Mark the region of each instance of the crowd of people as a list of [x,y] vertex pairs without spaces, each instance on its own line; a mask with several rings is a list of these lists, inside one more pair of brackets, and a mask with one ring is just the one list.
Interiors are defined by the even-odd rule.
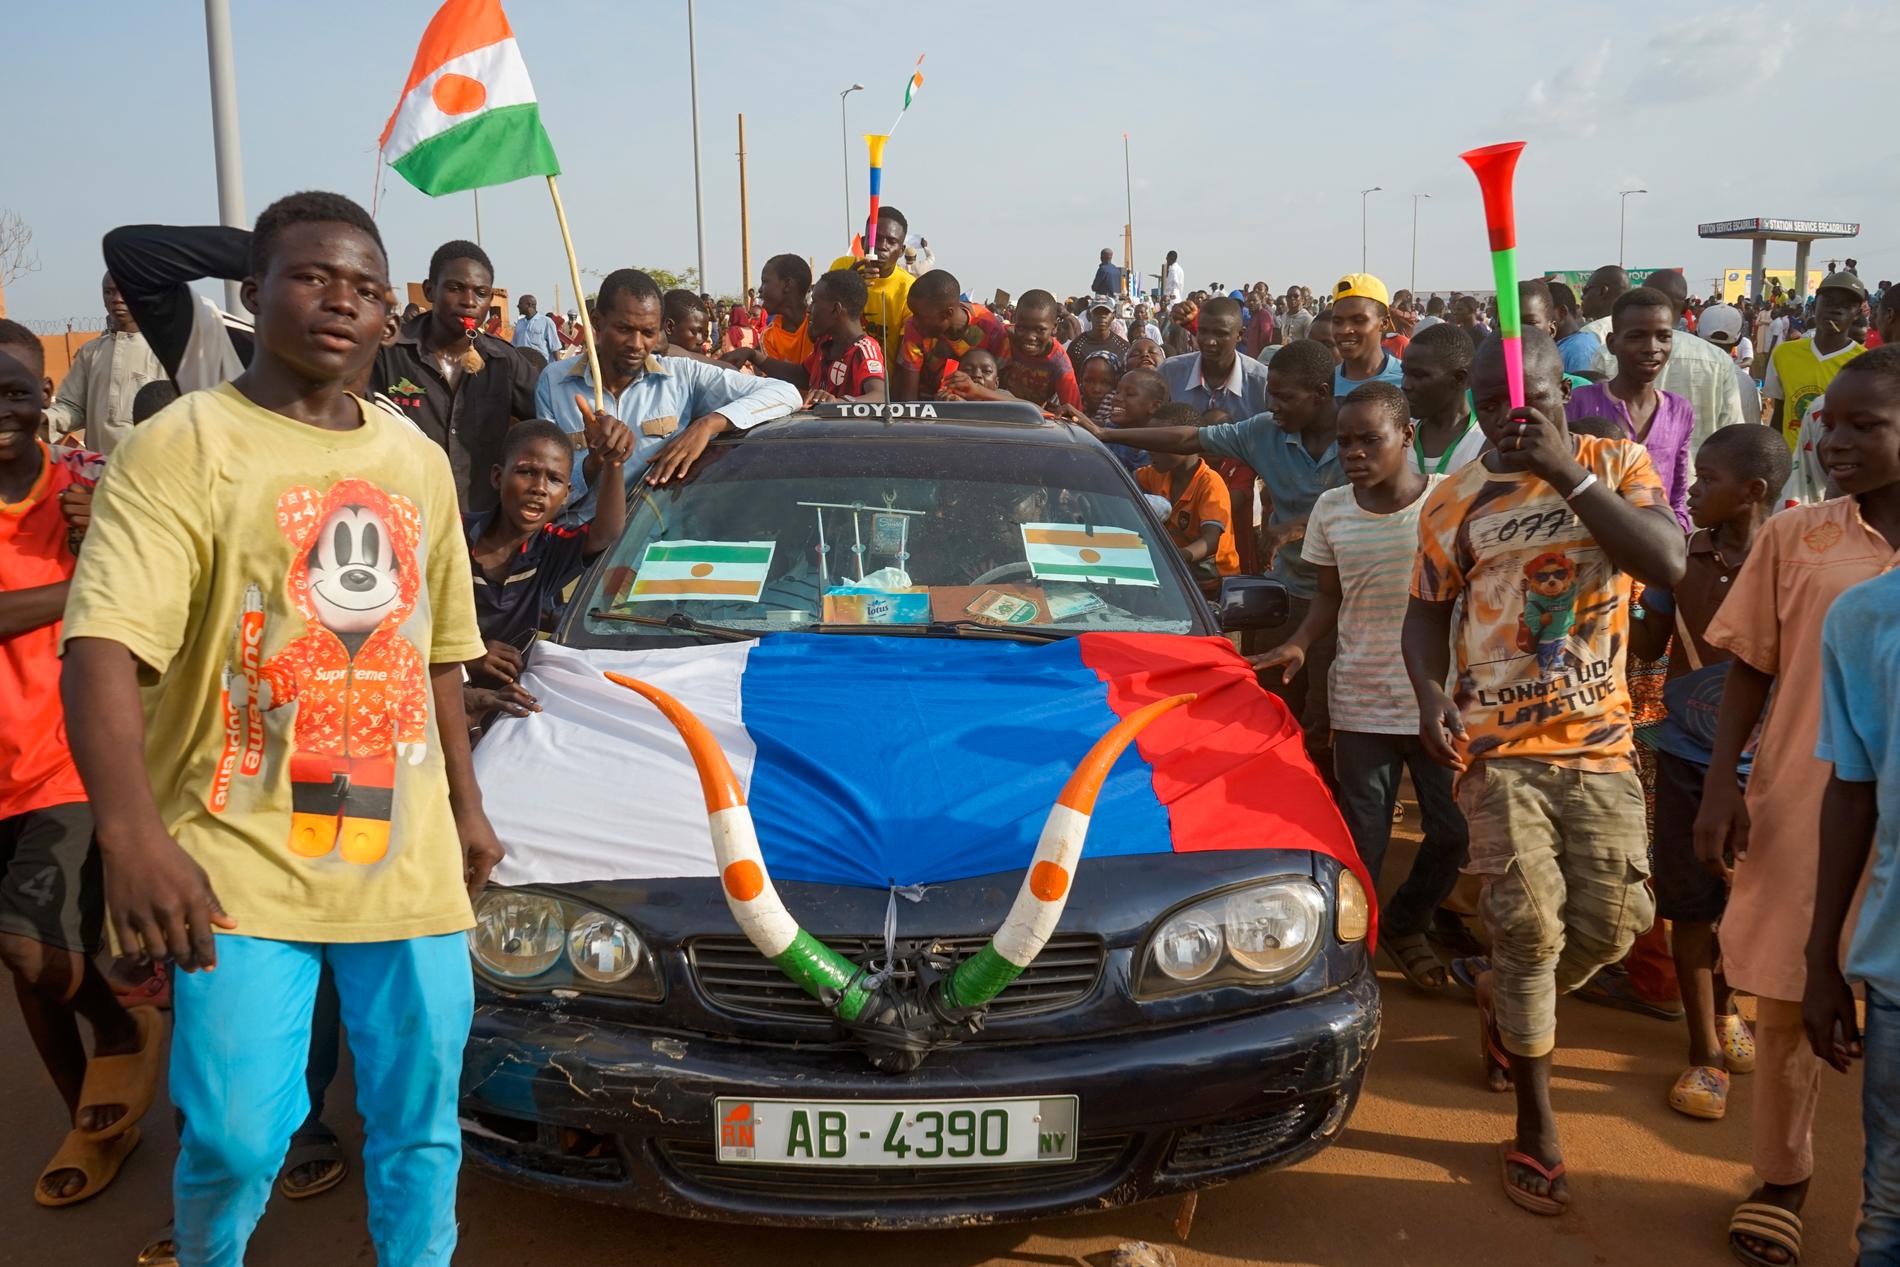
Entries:
[[[1850,260],[1806,300],[1698,302],[1679,272],[1521,284],[1523,405],[1513,407],[1493,298],[1397,290],[1361,271],[1325,288],[1188,289],[1175,252],[1147,296],[1106,249],[1083,296],[1033,289],[980,303],[951,272],[918,260],[903,213],[884,206],[870,251],[815,271],[803,255],[772,255],[748,296],[725,307],[630,268],[607,273],[580,318],[520,297],[511,338],[495,323],[495,266],[478,244],[450,240],[428,260],[423,302],[400,310],[376,223],[347,198],[310,192],[273,203],[253,229],[128,225],[104,239],[106,335],[88,344],[54,395],[37,336],[0,319],[0,944],[31,1037],[73,1121],[34,1193],[48,1207],[96,1196],[139,1143],[172,1004],[171,1098],[181,1124],[173,1219],[139,1261],[236,1264],[272,1191],[303,1200],[336,1185],[348,1165],[322,1110],[347,1027],[365,1124],[372,1235],[384,1262],[447,1263],[455,1242],[456,1086],[473,1004],[463,931],[500,851],[468,759],[471,727],[538,709],[522,667],[579,573],[625,529],[630,484],[680,481],[713,439],[824,401],[1018,400],[1094,435],[1127,467],[1198,580],[1263,571],[1285,584],[1290,614],[1240,648],[1293,715],[1371,873],[1385,865],[1403,783],[1419,803],[1424,843],[1383,906],[1381,949],[1410,989],[1472,993],[1489,1088],[1515,1093],[1517,1131],[1499,1158],[1504,1192],[1523,1209],[1556,1216],[1571,1200],[1549,1090],[1560,995],[1575,993],[1679,1023],[1685,1069],[1660,1095],[1685,1115],[1722,1118],[1737,1075],[1752,1075],[1756,1188],[1734,1210],[1728,1244],[1750,1264],[1798,1262],[1822,1070],[1864,1059],[1867,1135],[1861,1262],[1900,1263],[1900,1148],[1887,1107],[1900,1097],[1900,945],[1884,934],[1897,852],[1900,581],[1884,575],[1900,550],[1900,350],[1900,291],[1863,284]],[[266,589],[291,594],[297,635],[265,658]],[[225,313],[190,288],[217,277],[241,282],[247,314]],[[263,715],[295,702],[295,746],[273,751]]]

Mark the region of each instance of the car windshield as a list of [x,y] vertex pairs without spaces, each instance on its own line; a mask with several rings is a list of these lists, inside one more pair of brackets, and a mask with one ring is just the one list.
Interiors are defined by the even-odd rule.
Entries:
[[640,645],[656,639],[753,636],[784,631],[972,631],[1057,636],[1086,631],[1193,632],[1198,594],[1181,578],[1168,541],[1106,453],[1088,446],[919,437],[776,440],[717,445],[705,452],[687,484],[637,493],[624,536],[592,578],[565,633],[569,641],[591,646]]

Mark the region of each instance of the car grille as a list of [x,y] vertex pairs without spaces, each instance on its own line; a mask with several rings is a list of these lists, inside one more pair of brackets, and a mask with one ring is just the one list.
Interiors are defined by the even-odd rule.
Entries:
[[966,1167],[837,1168],[820,1166],[718,1163],[716,1145],[710,1140],[656,1140],[658,1156],[688,1183],[733,1196],[791,1197],[815,1206],[862,1204],[868,1200],[909,1196],[936,1198],[1009,1197],[1105,1184],[1125,1167],[1134,1137],[1126,1135],[1083,1136],[1078,1142],[1075,1162]]
[[1263,1113],[1193,1127],[1180,1131],[1163,1171],[1171,1177],[1187,1177],[1224,1170],[1268,1157],[1280,1152],[1311,1125],[1311,1103],[1304,1102]]
[[[686,947],[694,977],[704,995],[717,1007],[730,1012],[779,1020],[822,1022],[830,1019],[824,1005],[804,992],[743,937],[695,937]],[[1104,960],[1104,947],[1098,938],[1074,935],[1053,937],[1039,956],[993,1001],[988,1014],[992,1020],[1051,1011],[1066,1007],[1089,995],[1100,977]],[[824,936],[821,940],[855,962],[862,963],[882,952],[882,938]],[[926,943],[907,939],[900,945],[927,945],[958,961],[979,951],[989,940],[988,936],[942,937]],[[896,977],[907,982],[914,974],[901,966]]]

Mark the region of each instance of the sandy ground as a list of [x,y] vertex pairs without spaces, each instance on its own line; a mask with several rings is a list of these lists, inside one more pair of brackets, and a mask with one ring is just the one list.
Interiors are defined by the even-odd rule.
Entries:
[[[1124,1239],[1146,1239],[1175,1248],[1181,1267],[1239,1264],[1503,1267],[1729,1263],[1724,1236],[1728,1211],[1748,1189],[1749,1079],[1738,1077],[1728,1119],[1696,1122],[1669,1111],[1663,1097],[1681,1066],[1684,1043],[1678,1026],[1568,1001],[1562,1004],[1554,1097],[1564,1128],[1575,1203],[1562,1219],[1541,1219],[1512,1207],[1499,1189],[1496,1143],[1510,1134],[1510,1097],[1488,1094],[1478,1073],[1474,1012],[1466,997],[1423,997],[1386,972],[1386,1025],[1362,1101],[1341,1143],[1294,1170],[1259,1176],[1202,1194],[1189,1239],[1174,1236],[1174,1201],[1082,1217],[976,1230],[909,1234],[791,1232],[673,1221],[523,1192],[471,1173],[462,1180],[460,1263],[499,1266],[530,1262],[661,1264],[682,1267],[769,1263],[776,1267],[882,1262],[912,1267],[1096,1267]],[[0,1264],[128,1264],[165,1216],[174,1139],[169,1112],[157,1108],[143,1122],[146,1139],[113,1188],[88,1204],[50,1212],[32,1203],[32,1182],[64,1131],[61,1107],[31,1050],[15,1007],[0,1004],[0,1139],[10,1141],[0,1165]],[[1862,1143],[1858,1111],[1859,1079],[1828,1074],[1816,1133],[1817,1175],[1808,1210],[1808,1265],[1849,1265]],[[336,1190],[303,1204],[274,1201],[253,1243],[250,1261],[267,1267],[341,1267],[372,1264],[359,1172]],[[329,1113],[353,1155],[360,1144],[345,1067]],[[1395,845],[1387,877],[1408,863],[1409,851]]]

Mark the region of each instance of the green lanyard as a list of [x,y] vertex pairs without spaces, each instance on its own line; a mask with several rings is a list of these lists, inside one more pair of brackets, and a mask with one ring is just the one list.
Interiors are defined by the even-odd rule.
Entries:
[[1419,469],[1422,474],[1444,475],[1452,455],[1476,421],[1475,411],[1469,413],[1465,424],[1437,460],[1436,469],[1426,471],[1427,460],[1423,451],[1422,436],[1416,434],[1414,443]]

